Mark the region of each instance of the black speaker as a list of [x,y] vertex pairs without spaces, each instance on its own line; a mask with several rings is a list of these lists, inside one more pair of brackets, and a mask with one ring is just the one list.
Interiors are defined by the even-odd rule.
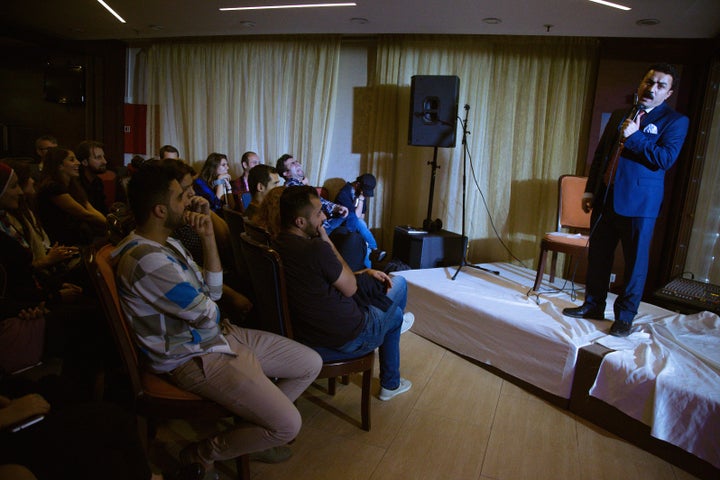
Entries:
[[410,114],[408,133],[408,144],[415,146],[455,147],[459,91],[459,77],[455,76],[435,75],[414,75],[411,80],[411,91]]

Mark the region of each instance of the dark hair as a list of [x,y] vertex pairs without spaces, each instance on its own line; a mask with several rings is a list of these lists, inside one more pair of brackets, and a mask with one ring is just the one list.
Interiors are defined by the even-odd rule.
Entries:
[[186,175],[195,176],[195,170],[188,164],[178,159],[171,159],[170,158],[166,159],[160,160],[161,166],[171,168],[175,173],[175,178],[179,183]]
[[241,165],[244,170],[245,168],[246,167],[242,164],[249,164],[249,156],[252,155],[256,155],[257,157],[257,153],[252,151],[248,151],[244,153],[243,154],[241,158]]
[[652,65],[646,70],[645,75],[650,71],[660,72],[672,76],[672,83],[667,90],[673,90],[676,88],[679,81],[679,75],[677,69],[672,65],[668,63],[657,63]]
[[284,177],[284,173],[289,170],[286,166],[286,161],[291,158],[294,158],[294,156],[290,154],[286,153],[287,154],[284,154],[277,160],[276,165],[276,170],[278,174],[282,177]]
[[227,156],[224,154],[214,152],[209,155],[206,160],[200,172],[199,177],[206,181],[208,185],[212,185],[212,183],[215,179],[217,169],[223,159],[227,160]]
[[103,149],[104,145],[100,142],[91,140],[87,140],[80,143],[77,147],[75,151],[76,158],[80,161],[89,160],[93,149],[98,148]]
[[57,138],[54,136],[46,134],[41,136],[36,139],[35,143],[37,148],[38,145],[40,141],[48,141],[57,145]]
[[280,218],[281,226],[285,228],[293,226],[296,218],[302,216],[304,209],[311,205],[311,198],[318,198],[318,194],[316,188],[309,186],[303,185],[301,186],[293,186],[285,188],[280,199]]
[[[38,191],[42,189],[49,184],[53,182],[64,183],[59,171],[65,159],[73,152],[65,147],[53,147],[48,150],[44,162],[41,177],[38,183]],[[76,177],[71,177],[67,186],[69,195],[80,204],[85,205],[88,201],[87,194]]]
[[257,187],[258,183],[262,183],[266,188],[271,179],[271,174],[277,173],[277,170],[271,166],[263,164],[260,164],[250,170],[248,177],[249,192],[253,195],[258,192]]
[[[43,233],[41,224],[37,216],[32,213],[31,203],[31,199],[27,198],[26,195],[21,195],[19,199],[19,206],[16,212],[15,212],[19,219],[23,221],[36,231],[41,237]],[[0,161],[8,165],[13,169],[18,180],[18,184],[22,189],[32,177],[32,171],[30,165],[26,160],[17,158],[5,158]],[[29,232],[25,232],[24,237],[30,244]]]
[[159,150],[159,158],[160,156],[161,160],[166,152],[175,153],[179,155],[179,150],[175,147],[171,145],[163,145]]
[[176,178],[176,172],[174,168],[155,159],[144,162],[129,180],[127,190],[128,202],[138,225],[142,225],[147,222],[154,207],[159,204],[167,204],[169,195],[170,185]]

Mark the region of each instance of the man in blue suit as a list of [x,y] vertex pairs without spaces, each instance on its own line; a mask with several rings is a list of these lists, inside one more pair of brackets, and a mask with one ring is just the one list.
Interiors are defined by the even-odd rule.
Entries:
[[[603,319],[614,253],[618,240],[622,243],[625,265],[625,287],[614,303],[614,322],[610,330],[612,336],[625,336],[629,334],[642,297],[647,275],[650,245],[655,223],[663,200],[665,172],[672,167],[680,152],[687,133],[689,121],[687,117],[676,112],[663,102],[671,96],[677,83],[677,71],[670,64],[656,64],[649,68],[637,89],[637,103],[630,112],[617,111],[611,116],[594,156],[583,201],[583,209],[587,212],[592,209],[592,230],[589,243],[588,270],[585,301],[582,306],[562,310],[565,315],[578,318]],[[612,155],[619,147],[620,155]]]

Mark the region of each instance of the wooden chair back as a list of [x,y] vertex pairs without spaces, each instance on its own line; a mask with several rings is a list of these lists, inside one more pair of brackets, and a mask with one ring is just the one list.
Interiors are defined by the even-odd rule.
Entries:
[[[257,241],[244,232],[241,236],[243,252],[247,261],[257,301],[255,307],[259,309],[258,315],[262,317],[261,328],[293,339],[293,331],[287,295],[286,281],[281,259],[277,251],[265,244]],[[354,373],[362,373],[361,408],[361,428],[370,431],[370,389],[375,356],[374,351],[356,358],[338,360],[331,357],[333,351],[326,349],[316,349],[324,361],[323,367],[317,378],[328,378],[328,394],[335,395],[336,377],[342,377],[345,384],[349,383],[348,375]]]

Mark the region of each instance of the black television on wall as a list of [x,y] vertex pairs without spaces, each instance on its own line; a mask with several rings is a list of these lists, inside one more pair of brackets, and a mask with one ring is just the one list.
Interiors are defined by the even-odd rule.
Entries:
[[63,66],[53,65],[48,65],[45,70],[43,89],[44,97],[46,101],[62,104],[85,104],[85,72],[83,66],[77,65],[67,65]]

